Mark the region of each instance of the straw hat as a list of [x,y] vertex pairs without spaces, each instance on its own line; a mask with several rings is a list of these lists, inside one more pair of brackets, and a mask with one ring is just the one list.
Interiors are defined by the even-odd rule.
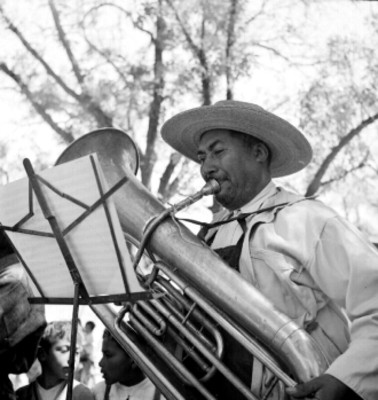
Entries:
[[273,177],[285,176],[301,170],[311,161],[312,151],[310,144],[300,131],[283,119],[254,104],[228,100],[218,102],[213,105],[200,107],[181,112],[165,122],[161,133],[164,140],[180,153],[197,162],[197,151],[201,134],[214,129],[227,129],[253,136],[264,142],[271,151],[271,173]]

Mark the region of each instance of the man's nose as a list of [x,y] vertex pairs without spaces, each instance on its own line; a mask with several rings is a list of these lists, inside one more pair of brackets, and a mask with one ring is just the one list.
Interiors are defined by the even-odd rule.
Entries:
[[206,179],[210,178],[216,171],[217,169],[216,163],[212,159],[211,157],[207,157],[202,163],[201,168],[201,172],[202,176]]

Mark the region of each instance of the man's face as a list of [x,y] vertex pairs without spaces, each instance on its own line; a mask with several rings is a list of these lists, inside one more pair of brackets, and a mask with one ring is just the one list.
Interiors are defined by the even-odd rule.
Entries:
[[128,381],[131,377],[133,373],[133,362],[131,358],[112,340],[108,338],[104,338],[102,346],[102,353],[103,355],[99,363],[104,378],[107,384],[112,384],[118,382],[122,383]]
[[207,132],[202,135],[199,143],[198,156],[201,166],[201,175],[205,180],[214,179],[220,184],[220,190],[216,197],[217,201],[229,210],[234,210],[239,208],[247,203],[252,199],[264,188],[267,183],[267,169],[261,161],[261,156],[256,146],[247,146],[242,139],[242,134],[233,133],[227,130],[220,129]]
[[[59,339],[52,345],[48,352],[45,352],[41,361],[42,361],[44,367],[44,371],[48,371],[51,375],[55,377],[59,380],[64,380],[68,379],[69,373],[70,342],[68,339]],[[79,349],[77,349],[76,356],[76,361],[78,361]]]

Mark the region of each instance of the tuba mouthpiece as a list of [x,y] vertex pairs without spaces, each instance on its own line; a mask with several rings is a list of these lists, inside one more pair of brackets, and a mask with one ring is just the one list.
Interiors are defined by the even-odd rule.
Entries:
[[204,186],[201,191],[204,196],[217,194],[220,190],[220,186],[218,182],[214,179],[210,179]]
[[185,208],[201,199],[204,196],[215,194],[219,192],[220,190],[220,186],[218,182],[214,179],[210,179],[203,187],[203,188],[193,195],[186,198],[180,202],[170,207],[168,210],[172,211],[177,212]]

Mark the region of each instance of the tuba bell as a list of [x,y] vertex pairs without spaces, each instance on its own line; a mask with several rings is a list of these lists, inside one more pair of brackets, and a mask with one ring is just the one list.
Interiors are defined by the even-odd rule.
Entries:
[[[174,215],[178,208],[172,207],[168,209],[141,184],[135,175],[139,161],[137,149],[131,138],[123,132],[113,128],[104,128],[84,135],[68,146],[57,160],[59,164],[93,153],[97,155],[108,184],[112,186],[126,176],[127,182],[112,195],[126,240],[139,247],[139,254],[146,248],[158,272],[148,283],[148,287],[160,294],[162,298],[131,304],[127,302],[119,313],[108,305],[91,305],[92,309],[118,340],[123,347],[168,399],[204,398],[213,400],[215,396],[206,388],[206,380],[216,371],[231,381],[235,387],[246,399],[258,399],[256,395],[222,363],[223,343],[218,327],[236,340],[268,369],[274,376],[270,390],[275,386],[281,387],[281,399],[285,397],[283,387],[310,380],[319,375],[328,367],[328,363],[315,341],[301,328],[280,311],[254,287],[245,280],[185,226],[176,220]],[[184,353],[189,354],[202,366],[205,372],[199,377],[188,369],[177,354],[177,347],[183,348]],[[216,187],[206,190],[184,202],[182,207],[214,191]],[[178,342],[178,346],[172,346],[165,340],[168,333]]]

